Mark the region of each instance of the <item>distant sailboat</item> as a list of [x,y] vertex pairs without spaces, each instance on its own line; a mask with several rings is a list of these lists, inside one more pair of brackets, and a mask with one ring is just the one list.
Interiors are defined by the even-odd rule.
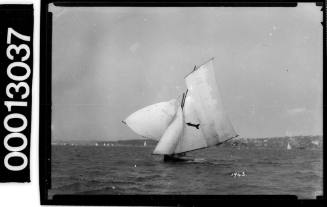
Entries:
[[292,149],[290,143],[288,142],[287,146],[287,150],[291,150]]
[[144,141],[144,145],[142,146],[146,147],[147,145],[146,141]]
[[314,140],[313,142],[312,140],[312,144],[317,145],[315,146],[319,146],[319,141],[318,140]]
[[131,128],[135,132],[141,136],[156,139],[160,139],[152,154],[164,155],[164,161],[183,161],[188,160],[184,157],[186,152],[192,151],[218,145],[228,140],[238,136],[233,127],[224,109],[217,85],[213,67],[213,58],[203,64],[194,68],[192,72],[188,74],[185,78],[187,89],[183,95],[181,100],[177,99],[173,99],[167,102],[162,102],[148,106],[137,111],[130,115],[122,122]]

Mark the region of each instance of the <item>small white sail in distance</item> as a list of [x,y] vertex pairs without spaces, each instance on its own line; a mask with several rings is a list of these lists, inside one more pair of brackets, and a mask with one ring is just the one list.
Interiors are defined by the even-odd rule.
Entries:
[[128,126],[136,133],[144,137],[149,138],[155,139],[157,140],[161,138],[161,137],[172,121],[175,115],[177,110],[178,104],[176,99],[169,100],[171,101],[157,103],[143,108],[135,112],[129,116],[122,122]]
[[319,146],[319,141],[317,140],[315,140],[311,142],[313,144],[317,146]]
[[291,150],[291,146],[289,142],[288,142],[287,146],[287,150]]

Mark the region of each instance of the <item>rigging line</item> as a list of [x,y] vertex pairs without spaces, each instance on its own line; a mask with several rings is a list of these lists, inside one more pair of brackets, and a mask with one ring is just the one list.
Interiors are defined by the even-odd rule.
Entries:
[[230,140],[239,136],[238,133],[237,135],[228,139],[227,139],[224,141],[217,144],[215,145],[218,146]]
[[[218,146],[230,140],[231,139],[238,137],[240,135],[236,135],[236,136],[230,138],[224,141],[217,144],[215,145]],[[187,151],[182,152],[184,153],[194,151],[206,148],[208,148],[208,146],[200,148],[199,148]]]

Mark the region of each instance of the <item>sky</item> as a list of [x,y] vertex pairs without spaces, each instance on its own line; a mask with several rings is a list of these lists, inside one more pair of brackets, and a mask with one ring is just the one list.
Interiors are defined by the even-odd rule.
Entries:
[[138,139],[142,138],[120,122],[136,110],[146,106],[175,98],[186,90],[184,78],[194,67],[213,57],[216,77],[225,109],[235,129],[240,136],[249,138],[306,135],[322,135],[322,37],[322,9],[312,4],[301,4],[296,7],[281,8],[249,7],[238,8],[234,7],[144,7],[107,7],[58,7],[51,5],[49,9],[53,14],[52,67],[52,140],[107,140]]

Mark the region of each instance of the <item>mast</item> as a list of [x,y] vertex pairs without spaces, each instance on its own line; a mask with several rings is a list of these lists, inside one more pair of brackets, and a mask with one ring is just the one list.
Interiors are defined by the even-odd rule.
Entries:
[[187,95],[188,91],[188,88],[184,94],[183,92],[183,95],[181,103],[181,108],[183,109],[185,103],[185,99]]

